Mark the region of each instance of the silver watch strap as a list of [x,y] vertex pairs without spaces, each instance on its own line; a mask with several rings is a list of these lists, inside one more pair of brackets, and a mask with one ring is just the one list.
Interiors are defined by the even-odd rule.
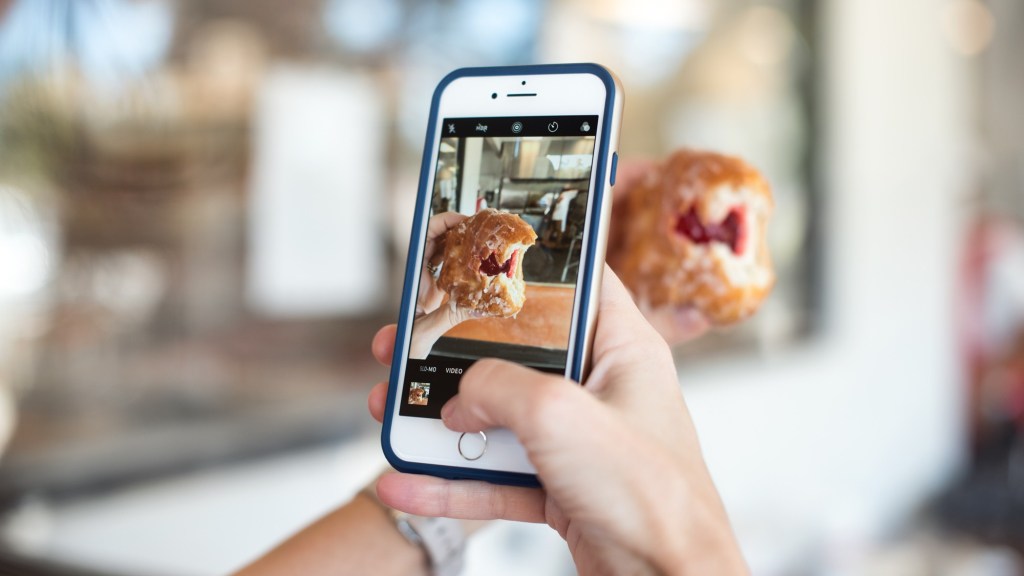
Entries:
[[459,576],[463,567],[466,536],[460,521],[455,519],[416,516],[392,509],[380,502],[370,487],[362,489],[362,493],[386,511],[393,520],[398,531],[411,543],[422,547],[426,553],[432,574],[436,576]]
[[425,517],[410,515],[403,512],[394,511],[397,526],[401,521],[398,517],[404,517],[404,521],[415,531],[430,560],[431,568],[434,576],[458,576],[462,572],[466,539],[460,521],[448,518]]

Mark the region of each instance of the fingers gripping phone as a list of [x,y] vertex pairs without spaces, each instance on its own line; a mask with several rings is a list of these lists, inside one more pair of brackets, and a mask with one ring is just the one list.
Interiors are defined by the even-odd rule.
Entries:
[[502,428],[464,435],[447,429],[440,420],[441,406],[457,393],[462,373],[481,357],[501,358],[580,381],[587,371],[605,249],[623,95],[621,85],[607,69],[591,64],[458,69],[443,79],[433,94],[407,265],[381,444],[390,463],[399,471],[536,486],[535,471],[513,433]]

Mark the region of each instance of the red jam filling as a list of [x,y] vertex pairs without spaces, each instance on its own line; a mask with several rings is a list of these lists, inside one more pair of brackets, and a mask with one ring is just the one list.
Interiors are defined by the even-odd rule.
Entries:
[[734,254],[740,254],[744,251],[746,242],[746,229],[744,221],[744,212],[742,207],[736,207],[730,210],[727,216],[719,223],[704,224],[697,213],[695,206],[691,206],[688,212],[679,216],[676,222],[675,231],[696,244],[707,244],[711,242],[718,242],[728,245]]
[[518,258],[519,250],[515,250],[510,258],[502,264],[497,263],[496,254],[492,253],[487,259],[481,259],[481,264],[479,270],[486,275],[493,276],[504,273],[509,278],[513,277],[515,270],[516,263]]

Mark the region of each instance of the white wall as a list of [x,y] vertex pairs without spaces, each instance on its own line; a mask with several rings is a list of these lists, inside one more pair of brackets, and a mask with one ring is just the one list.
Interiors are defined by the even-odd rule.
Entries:
[[840,554],[892,526],[944,483],[962,459],[964,443],[963,389],[956,354],[953,314],[963,195],[967,190],[966,162],[971,106],[966,94],[967,62],[949,50],[940,34],[940,0],[825,0],[823,13],[825,158],[829,168],[823,192],[826,196],[827,317],[825,334],[816,342],[753,360],[680,369],[685,392],[703,440],[705,453],[752,561],[764,573],[775,572],[785,558]]

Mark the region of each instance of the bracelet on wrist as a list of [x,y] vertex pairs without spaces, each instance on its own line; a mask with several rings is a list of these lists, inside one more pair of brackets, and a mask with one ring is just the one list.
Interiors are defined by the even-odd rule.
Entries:
[[381,502],[371,487],[366,487],[359,493],[382,509],[392,520],[399,533],[408,541],[424,550],[430,572],[433,576],[458,576],[462,571],[466,541],[466,535],[459,520],[454,519],[416,516],[390,508]]

